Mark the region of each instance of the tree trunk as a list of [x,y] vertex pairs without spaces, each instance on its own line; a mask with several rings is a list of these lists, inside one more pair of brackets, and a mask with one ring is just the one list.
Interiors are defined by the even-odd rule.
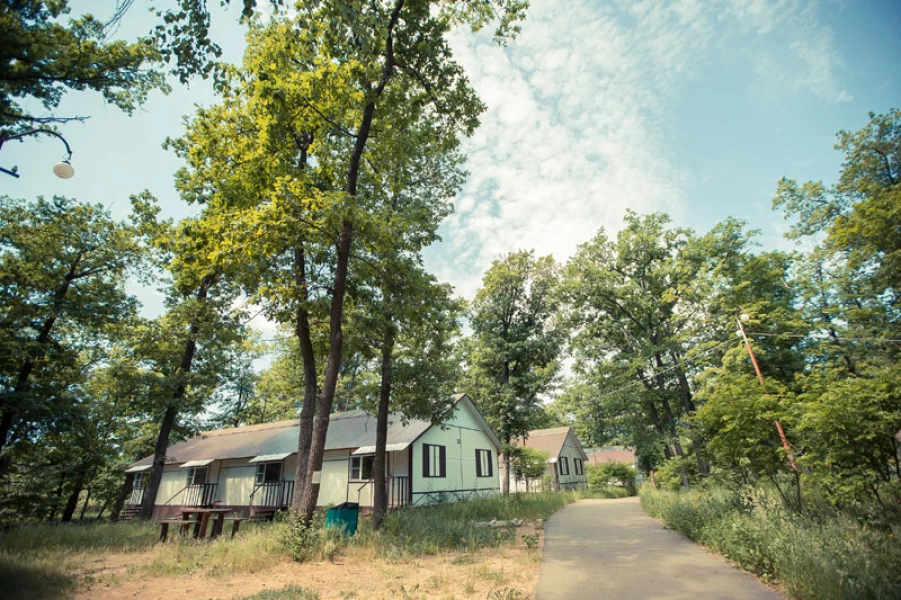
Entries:
[[508,496],[510,489],[510,464],[509,441],[508,439],[507,444],[502,453],[503,458],[504,476],[502,483],[502,492],[504,496]]
[[393,381],[393,359],[394,339],[393,324],[390,318],[386,324],[383,338],[380,392],[377,414],[375,453],[373,463],[374,494],[373,505],[373,529],[379,529],[388,510],[387,499],[386,451],[388,422],[390,407],[391,388]]
[[89,485],[86,492],[86,497],[80,513],[79,520],[83,522],[85,513],[89,504],[92,489]]
[[133,490],[134,473],[126,473],[125,480],[117,496],[112,509],[110,520],[114,521],[118,521],[126,499],[129,498]]
[[69,522],[71,521],[77,507],[79,497],[83,487],[83,478],[79,477],[75,482],[64,509],[61,519],[64,522]]
[[[354,232],[354,224],[350,217],[344,217],[342,224],[342,229],[337,246],[337,258],[330,313],[330,331],[329,350],[322,388],[313,425],[313,430],[300,517],[304,523],[310,523],[318,501],[322,463],[330,415],[336,389],[342,356],[343,340],[342,321],[349,260]],[[393,32],[405,0],[396,0],[387,31],[385,57],[381,80],[369,100],[364,107],[354,147],[349,160],[345,190],[348,196],[356,198],[360,166],[367,141],[370,134],[375,111],[375,100],[381,95],[394,72]]]
[[103,513],[105,512],[109,505],[109,500],[108,500],[104,502],[104,503],[101,507],[96,518],[97,521],[101,520]]
[[59,503],[63,493],[64,485],[66,478],[66,473],[61,471],[59,482],[56,490],[55,491],[47,517],[47,521],[53,521],[59,506]]
[[147,483],[145,487],[139,518],[148,519],[152,518],[157,494],[162,478],[169,438],[177,417],[177,409],[170,405],[165,412],[155,446],[154,457]]
[[316,363],[308,312],[305,304],[308,299],[306,267],[303,247],[298,245],[295,249],[295,282],[300,290],[302,303],[296,311],[295,331],[302,357],[304,376],[304,398],[300,418],[297,463],[295,474],[295,486],[292,501],[292,512],[296,515],[301,515],[306,485],[308,464],[312,440],[313,421],[318,393]]
[[[52,305],[52,313],[45,321],[37,338],[38,352],[37,356],[27,356],[18,373],[12,394],[13,399],[20,399],[25,392],[30,375],[39,359],[45,355],[50,336],[55,323],[62,311],[62,303],[72,282],[76,278],[77,270],[80,261],[80,256],[71,267],[64,279],[63,283],[54,294]],[[15,416],[16,408],[5,401],[3,395],[0,395],[0,477],[7,472],[7,458],[2,455],[2,450],[6,447]]]
[[[178,412],[177,406],[186,394],[187,387],[183,378],[173,394],[172,402],[167,408],[162,421],[159,434],[155,445],[154,458],[150,472],[150,477],[145,489],[140,515],[143,520],[152,518],[154,506],[162,477],[170,435],[175,423]],[[191,371],[196,350],[196,338],[199,332],[199,324],[195,322],[190,325],[190,334],[188,340],[186,340],[178,373],[182,378]],[[196,299],[202,303],[207,297],[208,292],[215,280],[215,275],[210,274],[203,277],[196,294]]]

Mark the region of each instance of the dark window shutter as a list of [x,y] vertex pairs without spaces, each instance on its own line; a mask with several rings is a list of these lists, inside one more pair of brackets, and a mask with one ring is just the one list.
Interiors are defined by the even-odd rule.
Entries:
[[491,477],[492,475],[493,477],[493,454],[490,449],[486,451],[488,462],[487,460],[488,466],[488,471],[487,476]]
[[477,449],[475,450],[476,472],[477,477],[483,476],[482,472],[481,455],[481,451]]
[[426,444],[422,444],[422,477],[430,477],[429,461],[430,463],[430,445]]
[[446,477],[446,450],[445,446],[439,446],[440,458],[440,465],[439,470],[440,474],[439,477]]

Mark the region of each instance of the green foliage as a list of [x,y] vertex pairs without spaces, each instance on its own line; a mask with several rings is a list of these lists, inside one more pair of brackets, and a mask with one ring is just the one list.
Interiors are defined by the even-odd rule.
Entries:
[[318,600],[320,596],[318,591],[288,584],[283,589],[277,590],[267,590],[248,596],[242,596],[236,600]]
[[535,258],[531,251],[521,251],[495,261],[483,277],[483,286],[477,293],[472,305],[472,321],[473,335],[467,346],[467,388],[487,420],[505,443],[528,432],[541,409],[539,396],[549,388],[558,369],[557,359],[563,342],[563,331],[554,325],[555,295],[558,278],[558,267],[551,257]]
[[586,472],[589,488],[593,490],[599,490],[607,487],[613,485],[619,486],[626,490],[630,495],[635,493],[635,485],[636,473],[633,465],[626,463],[600,463],[586,465]]
[[901,590],[901,580],[897,566],[901,561],[901,550],[896,541],[901,529],[897,523],[885,529],[872,528],[843,513],[824,507],[804,515],[789,511],[774,493],[761,490],[746,489],[740,492],[713,489],[702,492],[676,492],[656,491],[646,485],[641,490],[641,502],[650,515],[663,520],[665,524],[734,561],[746,569],[764,578],[781,581],[792,598],[894,598]]
[[524,479],[531,480],[541,478],[547,469],[550,453],[526,446],[512,448],[510,454],[511,471],[517,479]]
[[141,39],[133,43],[109,39],[110,32],[101,21],[90,15],[84,15],[76,19],[66,19],[70,10],[68,0],[15,0],[0,4],[0,29],[3,33],[3,57],[0,61],[0,147],[12,135],[36,135],[39,130],[50,131],[48,125],[87,117],[79,116],[62,117],[37,113],[35,109],[39,106],[46,110],[54,110],[69,90],[93,90],[101,93],[106,101],[129,113],[142,103],[152,89],[169,90],[163,74],[151,68],[161,57],[150,40]]

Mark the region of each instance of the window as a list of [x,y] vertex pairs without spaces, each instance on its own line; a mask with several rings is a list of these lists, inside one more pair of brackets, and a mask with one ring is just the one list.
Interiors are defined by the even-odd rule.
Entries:
[[578,475],[583,475],[584,473],[582,460],[578,458],[574,458],[574,461],[573,459],[575,474]]
[[280,481],[281,477],[281,472],[282,462],[270,462],[268,463],[258,463],[256,473],[256,484],[261,484]]
[[559,461],[560,467],[560,475],[570,475],[569,465],[569,461],[568,457],[560,457]]
[[134,474],[133,484],[133,488],[141,488],[142,486],[143,474],[145,473],[141,472],[138,472]]
[[351,456],[351,475],[350,477],[352,481],[367,481],[372,480],[374,455],[364,455],[360,456]]
[[194,467],[188,469],[187,484],[190,485],[201,485],[207,483],[208,473],[208,467]]
[[445,446],[425,444],[421,445],[423,450],[422,477],[435,477],[442,478],[446,476],[446,450]]
[[493,476],[492,452],[489,450],[477,449],[475,450],[476,464],[476,473],[477,477],[489,477]]

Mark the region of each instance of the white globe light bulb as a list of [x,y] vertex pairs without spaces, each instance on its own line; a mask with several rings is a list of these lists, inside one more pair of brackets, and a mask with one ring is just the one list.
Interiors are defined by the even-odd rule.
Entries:
[[74,175],[74,169],[68,159],[54,164],[53,171],[56,176],[62,179],[71,179]]
[[748,323],[750,320],[750,315],[746,313],[742,313],[740,316],[741,321],[744,323]]

